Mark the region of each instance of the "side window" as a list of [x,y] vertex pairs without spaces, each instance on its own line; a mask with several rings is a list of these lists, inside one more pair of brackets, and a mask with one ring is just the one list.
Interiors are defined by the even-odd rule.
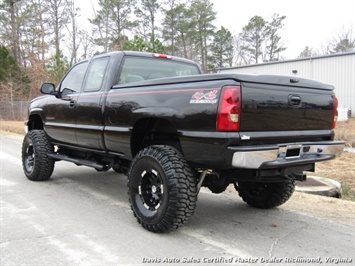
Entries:
[[86,70],[88,66],[88,61],[85,61],[74,66],[68,73],[63,80],[60,87],[60,91],[63,91],[64,89],[68,89],[75,92],[79,92],[85,75]]
[[107,66],[110,59],[110,57],[102,57],[104,58],[100,58],[96,59],[92,62],[88,72],[88,76],[86,82],[85,81],[84,91],[87,92],[99,91],[101,88],[104,78],[106,71]]

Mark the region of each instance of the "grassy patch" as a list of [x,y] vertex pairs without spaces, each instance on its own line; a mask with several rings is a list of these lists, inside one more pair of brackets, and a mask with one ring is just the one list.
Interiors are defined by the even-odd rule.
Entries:
[[348,200],[354,201],[355,203],[355,190],[351,188],[351,186],[346,183],[344,183],[340,184],[342,185],[342,198]]
[[10,132],[18,134],[25,134],[25,128],[24,121],[12,121],[0,120],[0,130],[3,131]]
[[355,149],[355,118],[352,118],[345,122],[338,122],[336,127],[335,134],[335,138],[338,140],[342,140],[346,142],[346,146],[349,147],[354,147]]

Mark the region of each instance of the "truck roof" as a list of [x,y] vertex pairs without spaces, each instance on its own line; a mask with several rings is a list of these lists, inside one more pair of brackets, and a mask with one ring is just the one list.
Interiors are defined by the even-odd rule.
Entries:
[[101,57],[106,56],[118,55],[125,56],[135,56],[139,57],[156,58],[168,59],[170,60],[182,62],[192,64],[198,65],[195,61],[179,57],[162,54],[154,53],[150,52],[132,51],[113,51],[113,52],[98,54],[100,55],[94,55],[93,58]]

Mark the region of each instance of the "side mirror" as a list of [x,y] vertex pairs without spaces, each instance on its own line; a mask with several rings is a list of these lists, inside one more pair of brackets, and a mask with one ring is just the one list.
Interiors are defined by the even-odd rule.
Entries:
[[43,83],[40,90],[42,94],[54,94],[55,89],[55,85],[51,83]]

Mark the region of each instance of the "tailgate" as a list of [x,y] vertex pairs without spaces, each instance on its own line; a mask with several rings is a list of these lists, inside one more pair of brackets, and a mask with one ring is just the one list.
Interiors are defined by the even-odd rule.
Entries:
[[333,107],[334,103],[333,96],[333,87],[324,84],[306,80],[296,80],[297,84],[292,84],[292,79],[285,77],[286,82],[281,82],[277,79],[278,84],[249,82],[241,82],[242,88],[242,111],[240,131],[277,131],[300,130],[320,130],[331,129],[333,118]]

